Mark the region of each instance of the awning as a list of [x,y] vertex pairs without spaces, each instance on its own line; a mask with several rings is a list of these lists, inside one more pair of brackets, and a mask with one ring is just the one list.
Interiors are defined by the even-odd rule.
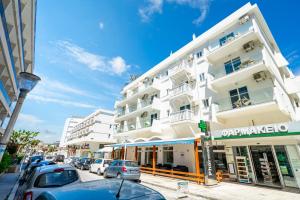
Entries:
[[108,153],[112,152],[112,147],[105,147],[96,151],[98,153],[104,152],[108,152]]
[[[128,147],[135,146],[141,147],[142,146],[158,146],[167,145],[184,144],[194,144],[195,138],[184,138],[182,139],[163,140],[147,141],[144,142],[128,143],[126,143],[127,148]],[[109,145],[112,147],[121,147],[125,146],[125,143],[120,143],[122,144],[115,144]]]

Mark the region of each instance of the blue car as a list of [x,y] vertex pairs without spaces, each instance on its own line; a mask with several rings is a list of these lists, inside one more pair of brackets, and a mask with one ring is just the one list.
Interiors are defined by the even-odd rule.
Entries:
[[81,184],[76,184],[71,186],[67,186],[46,192],[42,193],[41,195],[36,198],[36,200],[83,200],[81,199],[88,200],[97,200],[101,199],[105,200],[128,199],[126,200],[134,199],[136,200],[141,199],[146,200],[144,199],[159,200],[165,200],[165,198],[158,192],[152,189],[137,183],[131,181],[119,179],[105,179],[103,180],[94,181],[79,183]]

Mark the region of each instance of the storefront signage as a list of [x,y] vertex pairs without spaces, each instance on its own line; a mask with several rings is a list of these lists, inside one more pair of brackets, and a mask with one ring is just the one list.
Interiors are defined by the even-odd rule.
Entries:
[[275,133],[288,133],[288,128],[289,130],[288,124],[283,123],[281,124],[274,124],[258,126],[249,127],[237,128],[231,129],[227,129],[222,131],[222,137],[241,136],[258,134]]

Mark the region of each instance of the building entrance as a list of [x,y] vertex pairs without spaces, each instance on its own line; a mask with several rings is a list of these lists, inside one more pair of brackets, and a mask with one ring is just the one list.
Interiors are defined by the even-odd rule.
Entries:
[[281,186],[281,184],[277,167],[273,152],[272,151],[272,146],[266,145],[264,146],[250,146],[250,150],[253,162],[253,167],[255,172],[257,183],[258,184],[279,187]]

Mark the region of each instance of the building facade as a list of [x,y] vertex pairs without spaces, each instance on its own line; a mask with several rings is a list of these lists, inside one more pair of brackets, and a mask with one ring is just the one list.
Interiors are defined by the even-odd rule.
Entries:
[[113,120],[114,116],[114,112],[102,109],[99,109],[94,112],[86,117],[82,118],[70,118],[66,120],[65,126],[66,134],[63,133],[63,136],[61,140],[61,144],[65,146],[68,152],[67,154],[70,156],[87,157],[97,154],[97,150],[104,148],[104,145],[115,143],[115,139],[113,138],[114,130]]
[[123,88],[121,92],[123,98],[115,103],[116,114],[115,121],[118,125],[117,134],[118,144],[114,145],[114,156],[129,159],[137,160],[144,167],[155,169],[180,169],[184,171],[203,174],[202,147],[199,140],[201,134],[197,124],[201,120],[209,121],[213,142],[214,162],[217,171],[222,172],[224,178],[235,181],[267,185],[277,187],[300,187],[300,149],[299,104],[300,78],[296,76],[289,70],[287,61],[281,53],[257,5],[248,3],[198,37],[193,36],[193,40]]
[[5,119],[10,117],[14,109],[13,104],[17,99],[20,91],[18,84],[18,76],[20,72],[27,72],[32,73],[34,68],[35,33],[36,7],[36,1],[34,0],[29,1],[25,0],[3,0],[0,4],[0,13],[1,17],[0,24],[0,86],[0,121],[1,125],[0,130],[0,136],[4,133],[6,126]]

